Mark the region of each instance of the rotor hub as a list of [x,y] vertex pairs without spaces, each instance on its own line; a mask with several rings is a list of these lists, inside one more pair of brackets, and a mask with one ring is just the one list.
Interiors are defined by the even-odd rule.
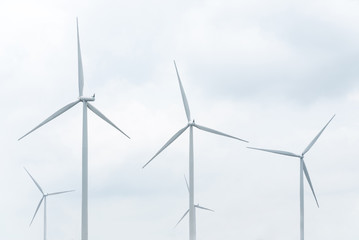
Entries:
[[192,123],[191,120],[188,124],[188,126],[195,126],[195,120],[192,120]]

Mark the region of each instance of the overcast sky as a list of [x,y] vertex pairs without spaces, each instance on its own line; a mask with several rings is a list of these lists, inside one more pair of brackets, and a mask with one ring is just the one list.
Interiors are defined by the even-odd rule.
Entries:
[[31,227],[28,225],[42,196],[22,167],[27,168],[47,193],[75,189],[75,192],[48,198],[48,240],[79,240],[81,219],[81,164],[82,108],[77,106],[20,141],[16,140],[61,107],[77,99],[78,94],[77,71],[76,16],[79,22],[85,81],[84,93],[89,96],[96,92],[95,106],[130,136],[130,140],[89,111],[89,239],[167,240],[188,239],[188,217],[174,229],[176,223],[188,208],[188,195],[183,174],[188,175],[188,132],[186,132],[144,169],[141,168],[175,132],[187,124],[173,61],[176,60],[192,114],[197,123],[248,140],[250,144],[194,130],[195,170],[195,202],[216,212],[197,211],[197,240],[239,239],[254,240],[278,240],[299,239],[299,161],[293,158],[250,150],[247,146],[285,150],[300,154],[332,116],[336,116],[306,157],[306,164],[320,204],[317,208],[309,187],[305,181],[305,239],[354,240],[359,239],[359,67],[359,0],[314,0],[294,1],[280,0],[165,1],[155,0],[113,1],[34,1],[15,0],[0,2],[0,86],[1,116],[0,213],[0,240],[33,240],[43,238],[43,211],[42,207]]

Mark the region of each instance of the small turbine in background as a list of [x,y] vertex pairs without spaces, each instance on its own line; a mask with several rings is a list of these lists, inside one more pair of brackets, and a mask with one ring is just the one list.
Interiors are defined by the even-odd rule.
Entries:
[[[196,208],[197,208],[209,211],[214,212],[214,210],[200,206],[199,203],[195,205],[194,204],[195,210],[195,220],[196,218]],[[189,213],[189,209],[188,209],[176,224],[175,227],[182,221],[185,216]],[[188,181],[187,180],[186,176],[184,176],[188,192],[190,192],[189,189]]]
[[49,196],[61,194],[71,192],[75,191],[74,190],[62,191],[61,192],[47,193],[44,192],[41,187],[28,171],[26,168],[24,168],[41,193],[42,195],[42,197],[37,207],[32,219],[30,223],[30,227],[32,223],[43,201],[44,209],[44,240],[46,240],[47,234],[47,220],[46,209],[46,205],[47,197]]

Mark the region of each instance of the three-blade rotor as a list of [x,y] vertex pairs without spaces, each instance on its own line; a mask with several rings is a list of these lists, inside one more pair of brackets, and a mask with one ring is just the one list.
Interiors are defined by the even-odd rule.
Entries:
[[54,195],[62,194],[70,192],[73,192],[74,190],[63,191],[59,192],[49,193],[44,193],[44,192],[39,184],[30,173],[26,168],[24,168],[25,170],[28,174],[39,190],[42,194],[42,197],[39,202],[36,209],[34,214],[31,220],[30,225],[30,227],[32,223],[35,218],[38,211],[42,203],[46,197]]
[[186,131],[188,127],[192,126],[197,128],[200,130],[215,134],[223,136],[234,139],[245,142],[249,142],[248,141],[238,138],[222,132],[212,129],[207,127],[201,126],[193,122],[194,123],[188,123],[185,127],[181,129],[170,138],[160,149],[142,168],[146,167],[149,163],[165,149],[172,143],[181,135]]
[[308,170],[304,161],[304,156],[312,147],[316,142],[326,128],[335,116],[334,114],[332,117],[327,123],[321,130],[314,138],[305,149],[302,154],[302,155],[295,154],[290,152],[279,150],[266,149],[260,148],[248,147],[248,148],[261,151],[269,152],[282,155],[293,157],[296,157],[302,160],[303,162],[303,171],[308,183],[310,187],[315,200],[318,207],[319,207],[319,204],[313,187]]
[[[200,206],[201,205],[197,204],[193,206],[196,208],[197,208],[208,211],[214,212],[214,210]],[[176,224],[175,227],[185,218],[188,213],[189,213],[190,209],[188,209]]]
[[172,136],[161,148],[142,168],[146,167],[149,163],[165,149],[173,142],[184,132],[185,132],[188,127],[195,127],[201,130],[211,133],[231,138],[239,140],[239,141],[248,142],[248,141],[238,138],[222,132],[206,127],[197,124],[191,119],[191,115],[189,106],[187,98],[181,81],[177,67],[176,63],[174,60],[174,64],[178,81],[180,89],[182,99],[188,123],[185,127],[181,129]]
[[76,18],[77,28],[77,37],[78,59],[78,78],[79,96],[78,100],[68,104],[57,111],[34,128],[30,131],[18,139],[19,140],[20,140],[34,131],[49,122],[70,109],[80,102],[86,102],[87,107],[98,116],[109,124],[115,128],[128,138],[131,138],[121,130],[103,114],[97,109],[92,105],[88,102],[90,101],[94,101],[95,100],[94,96],[90,97],[83,97],[84,80],[83,67],[81,53],[80,45],[79,32],[78,21]]

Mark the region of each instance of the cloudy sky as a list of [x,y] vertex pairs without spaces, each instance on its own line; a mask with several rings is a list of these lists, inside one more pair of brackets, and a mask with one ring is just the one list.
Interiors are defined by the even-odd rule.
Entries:
[[183,174],[188,175],[188,132],[182,136],[162,153],[145,169],[141,168],[174,133],[187,124],[173,62],[176,60],[193,116],[197,123],[249,140],[249,144],[195,130],[195,202],[216,212],[197,211],[197,239],[216,240],[220,239],[275,240],[299,239],[299,160],[247,149],[248,146],[285,150],[300,154],[334,113],[335,118],[305,158],[320,205],[319,210],[305,181],[305,221],[306,239],[355,240],[359,238],[359,80],[358,62],[359,58],[359,0],[316,0],[293,1],[277,0],[167,1],[155,0],[113,1],[33,1],[15,0],[0,2],[0,84],[1,116],[0,211],[0,239],[15,240],[33,240],[42,238],[43,224],[43,208],[39,212],[31,227],[29,225],[41,195],[22,167],[27,168],[47,193],[75,188],[75,192],[48,198],[48,238],[55,240],[80,240],[82,111],[79,105],[22,140],[16,140],[61,107],[75,100],[78,96],[76,34],[76,16],[79,21],[85,80],[84,92],[88,95],[96,94],[94,105],[130,136],[131,141],[89,111],[89,239],[172,240],[188,239],[188,217],[177,228],[173,228],[188,207],[188,195]]

